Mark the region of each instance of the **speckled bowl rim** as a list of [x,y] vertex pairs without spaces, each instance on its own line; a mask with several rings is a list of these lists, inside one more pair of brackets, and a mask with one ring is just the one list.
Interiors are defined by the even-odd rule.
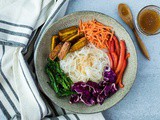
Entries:
[[[60,107],[75,113],[85,114],[89,114],[101,112],[108,109],[112,108],[114,106],[122,100],[123,100],[126,95],[128,94],[132,87],[135,81],[137,74],[138,63],[137,60],[137,55],[135,47],[132,39],[130,34],[129,33],[118,21],[111,17],[105,14],[99,12],[93,11],[78,11],[67,15],[62,18],[61,18],[55,22],[51,24],[49,28],[48,28],[43,36],[44,36],[47,32],[53,25],[58,23],[60,21],[69,17],[69,16],[73,16],[78,14],[93,13],[93,14],[95,13],[106,17],[106,18],[108,17],[115,21],[116,23],[120,25],[129,36],[131,40],[130,42],[132,43],[133,47],[133,49],[135,56],[134,60],[136,61],[135,64],[136,62],[135,67],[135,75],[133,79],[133,82],[129,89],[127,91],[125,95],[115,103],[111,106],[107,108],[104,108],[98,111],[92,112],[94,111],[90,112],[87,112],[85,113],[77,111],[76,112],[71,109],[67,108],[64,108],[66,107],[60,105],[50,98],[50,97],[45,91],[42,86],[43,86],[38,78],[38,81],[40,86],[42,90],[47,96],[49,99]],[[36,66],[37,50],[38,47],[40,43],[41,42],[43,37],[38,41],[36,48],[35,49],[34,58],[35,70],[36,68],[37,69]],[[36,75],[37,74],[37,70],[36,71]]]

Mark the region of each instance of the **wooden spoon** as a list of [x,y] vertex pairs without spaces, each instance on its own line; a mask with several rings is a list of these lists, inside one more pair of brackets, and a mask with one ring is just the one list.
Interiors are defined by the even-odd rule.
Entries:
[[119,4],[118,9],[118,11],[119,15],[124,22],[131,28],[134,33],[138,44],[144,56],[149,60],[150,60],[149,54],[143,42],[139,36],[136,30],[134,25],[133,20],[132,14],[130,8],[125,4]]

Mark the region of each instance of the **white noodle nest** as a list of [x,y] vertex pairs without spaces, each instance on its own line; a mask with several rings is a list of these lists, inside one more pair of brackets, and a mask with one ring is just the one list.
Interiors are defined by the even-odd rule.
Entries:
[[93,45],[92,44],[88,44],[88,45],[79,50],[72,53],[67,54],[67,55],[64,59],[60,61],[60,65],[63,70],[71,79],[74,83],[80,81],[86,82],[86,81],[90,80],[95,82],[99,82],[102,78],[102,74],[105,67],[110,65],[108,56],[107,55],[105,52],[97,48]]

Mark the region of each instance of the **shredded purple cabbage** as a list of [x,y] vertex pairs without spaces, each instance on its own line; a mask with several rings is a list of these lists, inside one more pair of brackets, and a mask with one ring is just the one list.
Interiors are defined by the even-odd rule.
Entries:
[[84,82],[80,82],[74,83],[71,89],[77,93],[72,95],[71,94],[70,103],[75,103],[82,102],[88,106],[90,106],[94,105],[98,103],[102,105],[105,99],[109,97],[115,93],[116,93],[117,89],[116,84],[115,86],[116,79],[116,75],[112,69],[108,67],[107,66],[104,70],[103,75],[103,80],[98,83],[90,81]]

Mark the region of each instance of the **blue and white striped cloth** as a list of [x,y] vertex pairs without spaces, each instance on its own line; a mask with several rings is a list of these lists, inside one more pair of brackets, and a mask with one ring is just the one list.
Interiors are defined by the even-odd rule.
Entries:
[[34,51],[33,50],[34,41],[36,40],[35,47],[37,43],[41,38],[45,32],[46,29],[56,20],[64,15],[68,4],[70,0],[7,0],[9,1],[4,0],[0,0],[0,5],[1,9],[0,14],[0,120],[9,120],[7,119],[18,120],[22,119],[24,120],[38,120],[42,119],[69,120],[104,120],[104,116],[100,113],[94,114],[72,114],[68,111],[66,111],[53,103],[46,97],[43,93],[39,92],[38,84],[34,73],[33,58]]

